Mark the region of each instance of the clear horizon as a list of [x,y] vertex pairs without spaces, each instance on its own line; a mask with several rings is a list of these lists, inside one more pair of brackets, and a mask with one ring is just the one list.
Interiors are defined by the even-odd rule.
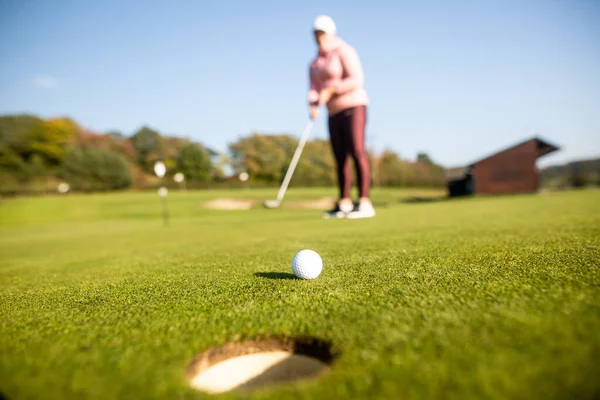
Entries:
[[[600,156],[600,24],[600,2],[508,1],[496,4],[463,0],[449,4],[440,1],[410,2],[374,2],[348,7],[348,3],[308,1],[300,4],[266,1],[251,4],[239,1],[221,1],[208,7],[199,2],[181,1],[176,4],[158,1],[84,3],[64,0],[49,3],[38,0],[23,2],[0,0],[0,49],[5,59],[0,65],[0,114],[33,114],[46,118],[66,115],[87,128],[100,133],[115,130],[129,136],[145,124],[165,135],[186,136],[218,151],[226,151],[228,144],[252,132],[300,134],[308,117],[306,99],[308,64],[317,50],[311,36],[311,25],[317,14],[330,14],[337,24],[340,37],[357,49],[364,67],[370,102],[367,129],[367,145],[379,151],[389,148],[410,161],[421,151],[445,167],[462,166],[536,135],[562,149],[539,160],[540,167]],[[327,138],[325,118],[319,120],[311,138]]]

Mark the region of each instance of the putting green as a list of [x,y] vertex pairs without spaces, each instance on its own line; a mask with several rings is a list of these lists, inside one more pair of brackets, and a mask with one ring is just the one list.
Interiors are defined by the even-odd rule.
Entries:
[[[321,220],[320,210],[304,208],[213,210],[203,207],[204,202],[219,198],[264,200],[275,197],[275,190],[168,191],[169,226],[162,226],[160,200],[155,192],[60,196],[0,200],[0,391],[7,399],[106,398],[116,399],[215,398],[290,399],[295,398],[368,399],[594,398],[600,394],[600,271],[600,190],[436,201],[437,192],[374,189],[377,218],[361,220]],[[328,343],[336,358],[327,373],[315,379],[290,382],[245,394],[208,394],[191,386],[187,370],[195,357],[208,349],[246,340],[267,340],[274,338],[314,337]],[[317,250],[323,260],[323,273],[313,281],[294,279],[290,261],[299,249]],[[309,201],[331,197],[333,189],[289,189],[284,203]]]

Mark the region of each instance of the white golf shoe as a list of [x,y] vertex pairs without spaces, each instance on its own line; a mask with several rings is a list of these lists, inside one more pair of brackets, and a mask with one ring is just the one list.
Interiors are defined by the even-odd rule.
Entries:
[[352,204],[345,203],[341,204],[337,201],[333,209],[324,212],[321,216],[325,219],[336,218],[345,218],[353,209]]
[[368,218],[375,217],[376,213],[372,204],[370,200],[356,202],[353,210],[347,214],[347,218],[351,219]]

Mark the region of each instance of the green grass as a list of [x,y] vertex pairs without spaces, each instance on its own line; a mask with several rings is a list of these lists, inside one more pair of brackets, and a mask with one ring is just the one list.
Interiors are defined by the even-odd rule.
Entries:
[[[274,190],[170,193],[171,226],[162,226],[159,200],[154,192],[3,200],[0,204],[0,392],[8,399],[92,398],[97,399],[179,398],[332,399],[483,399],[583,399],[600,397],[600,194],[599,190],[416,203],[400,203],[407,191],[375,190],[374,200],[387,203],[372,220],[320,220],[318,210],[258,209],[247,211],[214,211],[203,209],[199,202],[214,197],[274,198]],[[209,396],[188,388],[183,371],[194,355],[211,346],[234,340],[268,336],[312,336],[331,341],[339,356],[330,374],[318,380],[267,389],[245,397],[237,394]],[[302,248],[316,249],[325,261],[322,275],[315,281],[269,278],[268,272],[291,273],[291,258]],[[318,189],[289,191],[290,198],[316,198],[333,192]]]

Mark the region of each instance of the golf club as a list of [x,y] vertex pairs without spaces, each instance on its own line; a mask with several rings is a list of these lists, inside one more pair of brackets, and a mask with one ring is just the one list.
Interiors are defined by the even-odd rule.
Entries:
[[283,181],[277,196],[276,200],[266,200],[263,205],[267,208],[275,208],[279,207],[284,196],[292,176],[309,135],[310,135],[314,122],[311,118],[306,126],[303,134],[299,142]]

